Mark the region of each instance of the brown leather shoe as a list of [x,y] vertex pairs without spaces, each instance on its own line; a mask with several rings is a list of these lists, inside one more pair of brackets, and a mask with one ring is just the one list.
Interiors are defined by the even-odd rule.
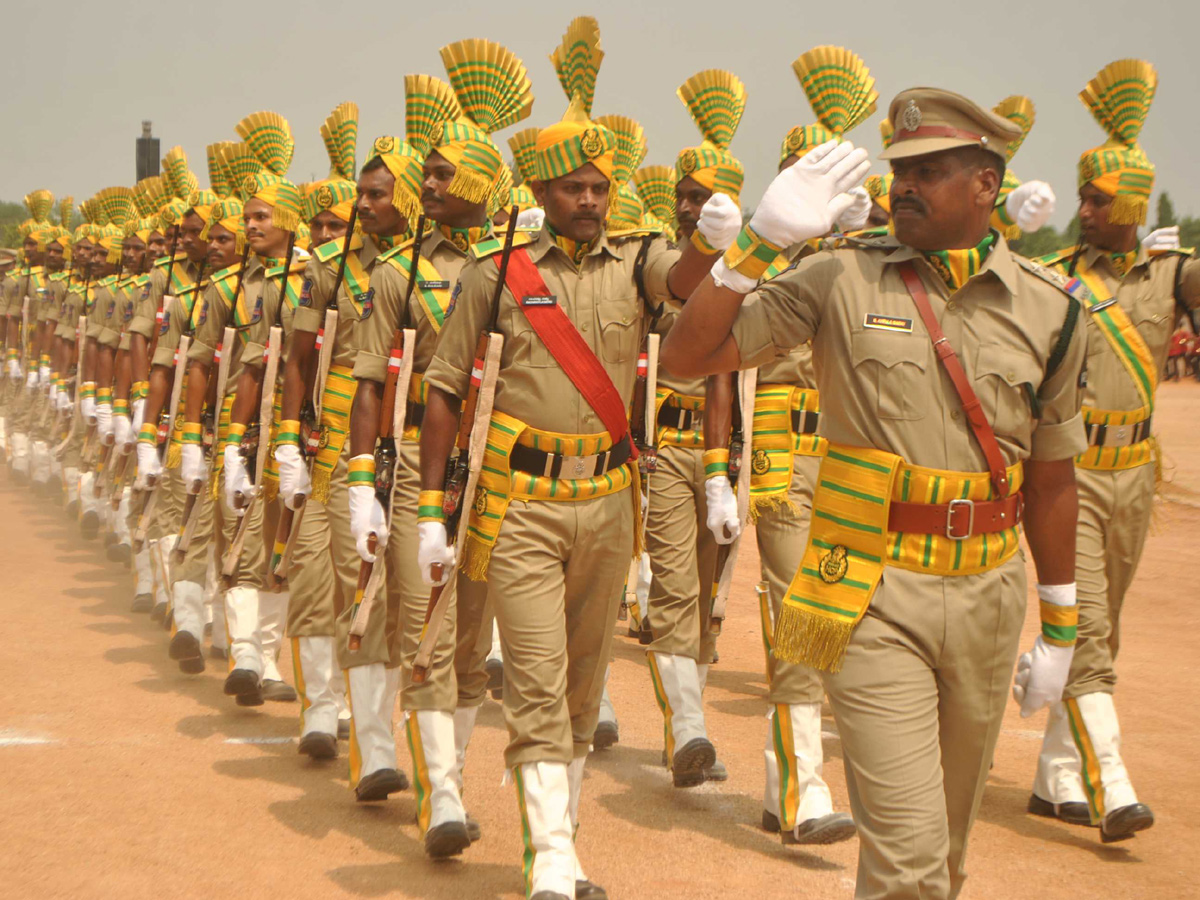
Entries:
[[1068,824],[1091,827],[1089,811],[1086,802],[1068,802],[1055,804],[1042,798],[1035,794],[1031,794],[1026,810],[1031,814],[1043,817],[1057,819]]
[[706,771],[710,769],[716,761],[715,747],[707,738],[697,737],[689,741],[686,745],[675,752],[672,762],[672,774],[674,786],[679,788],[694,787],[704,783]]
[[797,824],[790,843],[817,845],[831,844],[847,840],[856,834],[856,828],[851,815],[835,812],[827,815],[806,820]]
[[337,740],[334,735],[316,731],[312,731],[302,736],[298,745],[298,752],[307,755],[314,760],[325,760],[336,759],[338,755]]
[[1154,815],[1148,806],[1142,803],[1134,803],[1119,808],[1108,813],[1101,824],[1101,839],[1103,843],[1117,842],[1133,838],[1137,832],[1148,829],[1154,825]]
[[409,784],[408,779],[402,771],[395,769],[380,769],[362,778],[355,789],[356,798],[357,802],[371,802],[385,800],[390,794],[408,789]]
[[587,880],[577,880],[575,884],[575,896],[576,900],[608,900],[608,896],[605,890],[601,887]]
[[465,822],[455,821],[449,821],[429,829],[426,833],[424,841],[424,848],[428,857],[435,860],[461,855],[471,842]]
[[276,702],[295,702],[298,698],[297,693],[291,686],[280,680],[270,680],[264,679],[262,683],[262,693],[265,700]]
[[619,728],[617,723],[613,721],[602,721],[597,724],[593,737],[592,745],[593,749],[597,751],[610,749],[614,744],[619,743]]

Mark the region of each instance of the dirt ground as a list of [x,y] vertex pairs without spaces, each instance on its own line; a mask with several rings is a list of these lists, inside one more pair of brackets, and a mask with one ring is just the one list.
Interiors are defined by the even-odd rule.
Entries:
[[[106,560],[99,542],[84,544],[60,507],[39,507],[30,493],[0,480],[0,543],[5,581],[0,676],[0,894],[6,898],[192,897],[400,897],[430,900],[521,898],[520,835],[514,788],[503,781],[504,726],[497,702],[483,708],[468,761],[466,804],[483,827],[483,839],[455,863],[427,862],[417,837],[411,791],[370,807],[357,805],[347,787],[345,753],[335,764],[315,765],[295,751],[299,708],[293,703],[243,710],[221,694],[222,664],[189,678],[167,658],[165,632],[131,613],[132,574]],[[1024,813],[1045,714],[1023,721],[1011,703],[968,860],[967,898],[1197,897],[1200,785],[1186,774],[1198,759],[1200,717],[1186,712],[1200,697],[1200,616],[1195,609],[1194,538],[1200,524],[1200,384],[1164,384],[1157,419],[1173,479],[1126,608],[1117,700],[1123,724],[1123,753],[1140,795],[1156,811],[1157,827],[1129,842],[1104,847],[1095,831],[1033,818]],[[620,744],[592,758],[586,774],[579,847],[587,873],[615,898],[844,898],[852,895],[857,843],[805,850],[787,846],[759,831],[766,704],[754,584],[758,561],[748,540],[706,698],[709,730],[730,773],[729,782],[676,791],[660,764],[662,726],[641,647],[622,635],[617,641],[610,689],[620,718]],[[827,776],[839,807],[847,805],[840,746],[829,715],[825,716]],[[1023,646],[1034,636],[1038,617],[1032,592]],[[400,765],[411,771],[401,736]]]

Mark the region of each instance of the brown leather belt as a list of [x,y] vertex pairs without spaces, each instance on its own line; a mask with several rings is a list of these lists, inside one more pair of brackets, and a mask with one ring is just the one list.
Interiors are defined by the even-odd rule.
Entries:
[[1118,425],[1093,423],[1085,426],[1089,446],[1096,447],[1128,447],[1147,439],[1151,433],[1152,416],[1144,421],[1128,425]]
[[791,410],[791,421],[793,433],[799,435],[808,435],[816,433],[819,420],[819,413],[814,411],[802,410]]
[[683,431],[688,431],[700,428],[703,420],[703,411],[685,409],[664,403],[659,412],[657,423],[660,427],[677,429]]
[[549,453],[522,445],[513,446],[509,459],[510,467],[536,476],[571,479],[579,479],[602,475],[625,464],[631,457],[631,439],[627,433],[623,439],[609,450],[595,455],[575,457]]
[[953,540],[963,540],[977,535],[998,532],[1014,527],[1022,521],[1024,503],[1022,494],[1018,492],[1003,499],[987,501],[953,500],[945,504],[929,504],[895,501],[890,504],[887,529],[891,532],[944,536]]

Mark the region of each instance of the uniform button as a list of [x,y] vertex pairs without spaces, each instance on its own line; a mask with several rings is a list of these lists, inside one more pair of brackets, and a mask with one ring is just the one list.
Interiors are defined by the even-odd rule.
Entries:
[[1009,371],[1006,376],[1008,381],[1011,382],[1015,381],[1016,373],[1012,371]]
[[621,320],[623,324],[629,324],[630,320],[630,318],[628,315],[624,315]]
[[590,325],[586,322],[581,325],[581,330],[585,332],[589,331]]
[[950,311],[954,311],[958,309],[956,301],[952,300],[947,303],[947,309]]
[[960,416],[960,411],[956,409],[951,412],[951,418],[954,420],[958,420]]

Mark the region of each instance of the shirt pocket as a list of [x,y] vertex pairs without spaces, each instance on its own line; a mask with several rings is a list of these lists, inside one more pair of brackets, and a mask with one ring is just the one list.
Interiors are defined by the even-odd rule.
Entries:
[[[597,320],[601,331],[600,342],[600,355],[605,362],[618,363],[634,360],[638,352],[641,333],[641,324],[638,308],[639,301],[635,294],[624,298],[601,301],[597,307]],[[591,346],[595,343],[585,332],[583,336]],[[586,322],[581,328],[587,328]]]
[[1175,319],[1175,309],[1173,296],[1157,298],[1148,297],[1140,300],[1135,307],[1134,314],[1130,317],[1135,327],[1143,339],[1154,358],[1159,358],[1164,352],[1169,342],[1174,329]]
[[875,414],[882,420],[919,420],[927,414],[929,385],[925,374],[930,361],[930,346],[924,335],[907,335],[867,331],[852,333],[852,362],[857,376],[865,391],[875,393]]
[[1030,400],[1030,392],[1036,395],[1043,373],[1035,361],[1023,355],[1012,346],[999,344],[981,344],[978,353],[974,384],[985,413],[995,432],[1018,438],[1030,432],[1033,424],[1034,412]]
[[511,346],[512,360],[515,365],[537,368],[547,368],[555,366],[556,362],[545,344],[534,330],[524,312],[519,307],[509,311],[509,336],[508,341]]

